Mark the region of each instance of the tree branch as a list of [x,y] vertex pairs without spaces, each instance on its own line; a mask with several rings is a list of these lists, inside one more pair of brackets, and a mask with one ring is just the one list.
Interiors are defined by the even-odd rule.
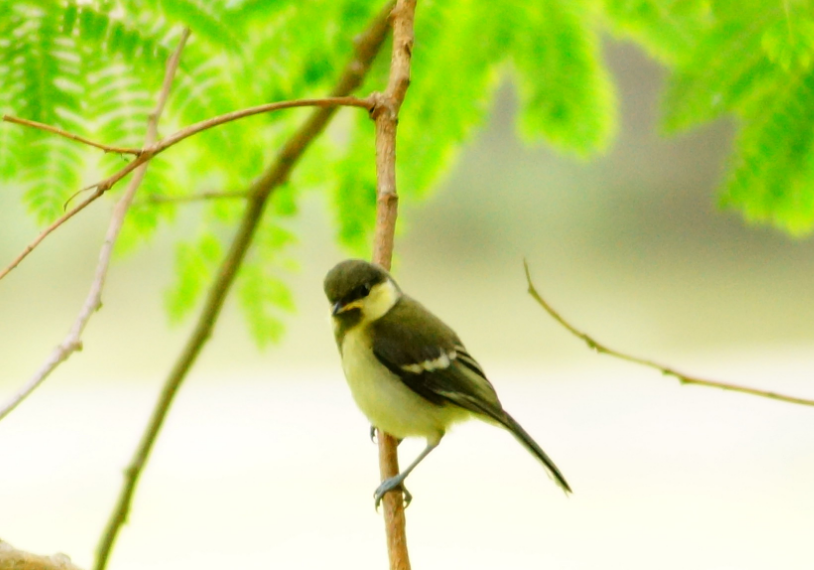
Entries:
[[582,340],[592,349],[599,353],[609,355],[619,359],[638,364],[660,371],[663,375],[676,377],[682,384],[691,384],[710,387],[758,396],[801,405],[814,406],[814,400],[800,398],[732,384],[709,380],[684,374],[672,368],[664,366],[649,360],[637,357],[614,350],[600,343],[587,334],[577,329],[566,320],[547,302],[543,299],[534,286],[531,279],[528,263],[524,260],[525,271],[528,284],[528,292],[543,309],[562,326],[576,337]]
[[141,149],[112,146],[96,142],[78,135],[69,132],[57,127],[34,121],[17,117],[11,115],[3,114],[2,121],[13,123],[53,133],[58,135],[102,150],[106,153],[131,154],[137,156],[141,153]]
[[90,190],[94,191],[90,196],[58,218],[47,227],[12,260],[0,273],[0,280],[17,266],[52,232],[101,196],[127,175],[159,154],[183,140],[208,129],[254,115],[292,108],[307,107],[334,108],[340,106],[358,107],[370,110],[374,104],[369,100],[346,96],[338,96],[318,99],[307,99],[270,103],[232,112],[190,125],[161,140],[145,146],[133,160],[109,177],[80,189],[67,201],[69,202],[77,195]]
[[[166,380],[141,439],[125,472],[121,491],[97,548],[94,570],[104,570],[116,538],[127,517],[136,486],[176,394],[213,330],[228,292],[247,252],[266,205],[274,190],[286,181],[291,171],[311,143],[324,129],[336,111],[336,106],[325,106],[314,112],[283,148],[275,161],[250,188],[247,208],[228,252],[207,295],[206,301],[193,331]],[[345,69],[333,91],[334,96],[343,97],[358,88],[385,39],[387,31],[387,17],[391,4],[377,16],[356,43],[356,57]]]
[[228,199],[246,199],[250,197],[249,191],[206,191],[204,192],[181,196],[148,196],[136,202],[135,205],[156,204],[197,202],[202,201]]
[[61,553],[50,556],[44,556],[32,554],[24,551],[18,550],[8,543],[0,540],[0,570],[80,570],[77,566],[73,565],[69,557]]
[[[134,175],[125,191],[115,206],[101,250],[94,277],[90,290],[76,320],[62,343],[56,347],[46,361],[23,388],[7,403],[0,410],[0,421],[4,418],[37,388],[57,366],[69,358],[72,353],[82,349],[81,335],[91,317],[101,306],[101,296],[109,266],[112,252],[134,195],[146,174],[147,164],[145,163],[135,170]],[[151,145],[157,138],[157,124],[166,102],[180,59],[181,54],[189,36],[189,30],[185,28],[182,33],[177,47],[167,62],[164,80],[154,109],[148,117],[145,145]]]
[[[371,115],[375,121],[376,131],[377,207],[373,261],[388,269],[391,265],[398,200],[396,185],[396,134],[399,111],[404,99],[410,80],[411,57],[414,35],[413,29],[416,0],[399,0],[391,14],[393,33],[393,44],[389,79],[385,93],[372,96],[374,104]],[[410,563],[406,540],[406,524],[402,491],[388,492],[383,498],[385,526],[390,566],[391,570],[410,570]],[[397,475],[399,471],[396,439],[380,431],[378,439],[380,476],[384,480]]]

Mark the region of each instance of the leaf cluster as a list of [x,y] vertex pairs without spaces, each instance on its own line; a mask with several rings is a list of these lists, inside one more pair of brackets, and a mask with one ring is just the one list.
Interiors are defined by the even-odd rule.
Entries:
[[[814,228],[811,121],[813,0],[787,0],[769,6],[762,1],[705,0],[422,0],[417,13],[412,84],[401,113],[407,118],[399,128],[399,192],[408,199],[425,196],[445,172],[463,144],[485,120],[495,88],[508,75],[519,88],[518,128],[528,142],[544,141],[565,152],[583,156],[605,149],[615,133],[615,91],[601,56],[601,33],[607,27],[638,42],[673,71],[664,98],[664,128],[674,132],[730,114],[742,123],[721,201],[743,210],[750,219],[766,220],[797,234]],[[140,146],[163,73],[164,62],[184,26],[193,30],[160,128],[164,134],[188,124],[259,103],[327,95],[341,67],[352,57],[354,38],[382,6],[368,0],[265,1],[261,0],[0,0],[0,110],[46,123],[113,145]],[[328,195],[340,242],[359,255],[367,253],[375,203],[373,124],[361,111],[342,110],[338,126],[311,148],[285,187],[275,197],[254,247],[238,278],[240,299],[258,342],[279,338],[281,315],[294,304],[282,277],[291,263],[287,249],[296,240],[284,226],[305,191],[318,190]],[[201,191],[241,191],[258,175],[308,111],[300,110],[236,121],[192,138],[150,162],[139,205],[130,211],[121,244],[127,250],[150,238],[162,224],[176,219],[178,205],[148,201],[149,197],[182,196]],[[0,177],[23,183],[28,209],[43,223],[58,216],[67,197],[98,174],[120,166],[121,157],[93,152],[58,137],[4,123],[0,128]],[[193,307],[221,255],[223,242],[243,208],[240,200],[210,201],[201,206],[196,226],[177,248],[177,283],[166,298],[171,315],[179,319]],[[390,59],[385,52],[376,60],[361,93],[384,89]]]
[[720,197],[721,205],[741,210],[748,219],[772,224],[794,235],[808,235],[814,228],[814,90],[814,3],[810,0],[784,0],[780,2],[764,2],[760,0],[606,0],[606,10],[617,32],[639,40],[654,54],[672,67],[663,103],[663,127],[668,132],[677,132],[726,116],[735,117],[739,128]]

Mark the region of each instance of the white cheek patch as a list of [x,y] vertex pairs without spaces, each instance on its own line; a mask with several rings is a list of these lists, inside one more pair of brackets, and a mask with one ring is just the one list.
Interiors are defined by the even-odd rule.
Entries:
[[432,372],[436,370],[442,370],[448,368],[452,362],[457,358],[457,354],[454,350],[448,353],[442,353],[438,358],[424,361],[419,363],[401,366],[402,369],[413,374],[420,374],[423,372]]
[[399,300],[400,293],[393,282],[389,279],[382,283],[374,285],[369,294],[365,299],[358,302],[365,314],[366,321],[373,321],[385,315]]

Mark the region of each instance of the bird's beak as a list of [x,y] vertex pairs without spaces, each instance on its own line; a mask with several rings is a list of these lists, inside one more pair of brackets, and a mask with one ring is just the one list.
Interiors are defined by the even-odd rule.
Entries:
[[362,304],[361,300],[358,300],[349,302],[343,304],[341,301],[336,302],[332,307],[332,315],[336,316],[347,311],[354,309],[361,308]]

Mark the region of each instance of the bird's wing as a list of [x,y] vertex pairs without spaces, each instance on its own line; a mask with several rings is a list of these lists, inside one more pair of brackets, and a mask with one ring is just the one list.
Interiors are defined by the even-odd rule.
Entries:
[[373,324],[373,351],[377,359],[415,392],[429,401],[439,405],[452,404],[505,423],[505,415],[494,389],[479,365],[466,350],[459,338],[451,329],[417,302],[405,296],[383,317]]
[[466,350],[457,335],[440,320],[415,301],[405,296],[384,316],[371,325],[375,328],[372,335],[373,351],[377,359],[412,390],[429,401],[439,405],[455,405],[492,420],[506,428],[534,455],[542,462],[551,478],[566,492],[572,491],[559,469],[527,432],[504,410],[491,384],[478,364]]

